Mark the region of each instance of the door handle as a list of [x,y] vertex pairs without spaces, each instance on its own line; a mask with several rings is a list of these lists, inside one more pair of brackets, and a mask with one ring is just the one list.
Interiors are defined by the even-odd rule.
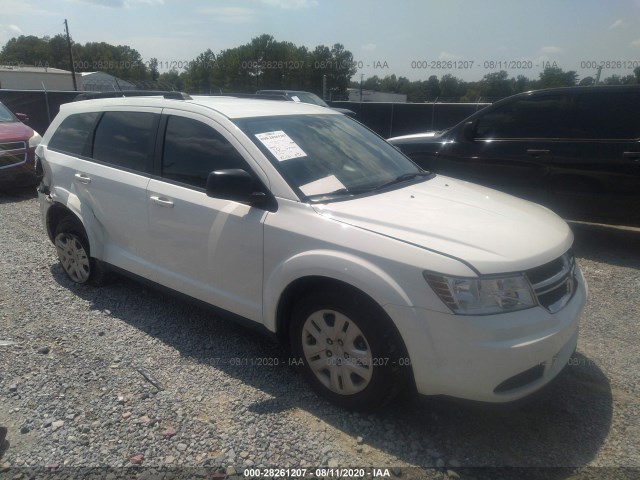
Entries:
[[171,201],[165,198],[162,198],[158,196],[151,196],[150,199],[156,204],[162,206],[171,208],[174,206],[174,202]]
[[74,176],[75,178],[78,182],[86,185],[91,183],[91,178],[88,176],[84,174],[80,173],[76,173]]
[[623,152],[623,158],[633,160],[636,162],[640,162],[640,152],[635,152],[632,151],[628,152]]
[[549,151],[551,150],[541,149],[529,149],[526,151],[528,155],[535,157],[540,157],[549,156],[551,152]]

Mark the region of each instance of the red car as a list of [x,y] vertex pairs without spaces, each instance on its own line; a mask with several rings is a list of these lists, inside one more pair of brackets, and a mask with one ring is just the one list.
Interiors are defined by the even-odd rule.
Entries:
[[0,101],[0,188],[10,188],[36,184],[38,180],[35,170],[35,150],[42,137],[34,130],[21,122],[29,119],[23,114],[15,115],[4,105]]

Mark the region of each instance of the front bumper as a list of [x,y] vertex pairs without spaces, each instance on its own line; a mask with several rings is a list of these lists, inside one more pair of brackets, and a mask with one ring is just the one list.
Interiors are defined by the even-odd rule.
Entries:
[[387,305],[385,309],[398,327],[407,347],[418,393],[426,395],[443,394],[472,400],[492,402],[508,402],[527,396],[551,381],[566,365],[577,345],[579,319],[587,299],[587,287],[581,272],[576,268],[577,288],[568,304],[558,312],[552,314],[542,307],[538,307],[511,313],[485,316],[465,316],[442,313],[420,308]]
[[0,187],[5,188],[12,188],[36,185],[39,181],[35,171],[35,165],[32,154],[27,159],[22,162],[0,168]]

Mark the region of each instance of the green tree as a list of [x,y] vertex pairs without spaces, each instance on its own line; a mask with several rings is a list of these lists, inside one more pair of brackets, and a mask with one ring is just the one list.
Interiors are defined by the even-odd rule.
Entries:
[[54,64],[48,37],[39,38],[35,36],[26,36],[22,35],[18,37],[10,39],[3,47],[0,53],[0,63],[11,65],[58,67],[58,65]]
[[150,59],[149,64],[149,72],[151,79],[151,80],[155,81],[158,80],[159,76],[158,63],[158,59],[154,57]]
[[486,74],[479,83],[478,87],[480,96],[492,98],[501,98],[509,96],[513,93],[513,83],[508,78],[508,73],[505,71],[500,71]]
[[466,87],[465,83],[456,77],[451,74],[446,74],[441,77],[439,84],[441,92],[441,96],[447,98],[458,98],[463,96],[466,91]]
[[560,67],[547,67],[540,75],[538,80],[535,85],[537,89],[570,86],[575,86],[577,82],[577,73],[574,71],[570,71],[564,72]]
[[591,76],[587,76],[580,80],[580,81],[578,85],[581,86],[591,86],[595,85],[595,79]]

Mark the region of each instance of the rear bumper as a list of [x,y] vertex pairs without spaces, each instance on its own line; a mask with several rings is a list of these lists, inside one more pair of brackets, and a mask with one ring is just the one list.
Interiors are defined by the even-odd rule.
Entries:
[[405,341],[412,366],[418,393],[426,395],[443,394],[472,400],[492,402],[505,402],[517,400],[534,392],[549,382],[564,368],[575,349],[577,344],[580,317],[587,298],[587,287],[581,272],[577,269],[577,288],[569,303],[561,310],[553,314],[541,307],[533,308],[508,314],[475,317],[446,314],[418,308],[387,306],[386,310],[397,325]]

